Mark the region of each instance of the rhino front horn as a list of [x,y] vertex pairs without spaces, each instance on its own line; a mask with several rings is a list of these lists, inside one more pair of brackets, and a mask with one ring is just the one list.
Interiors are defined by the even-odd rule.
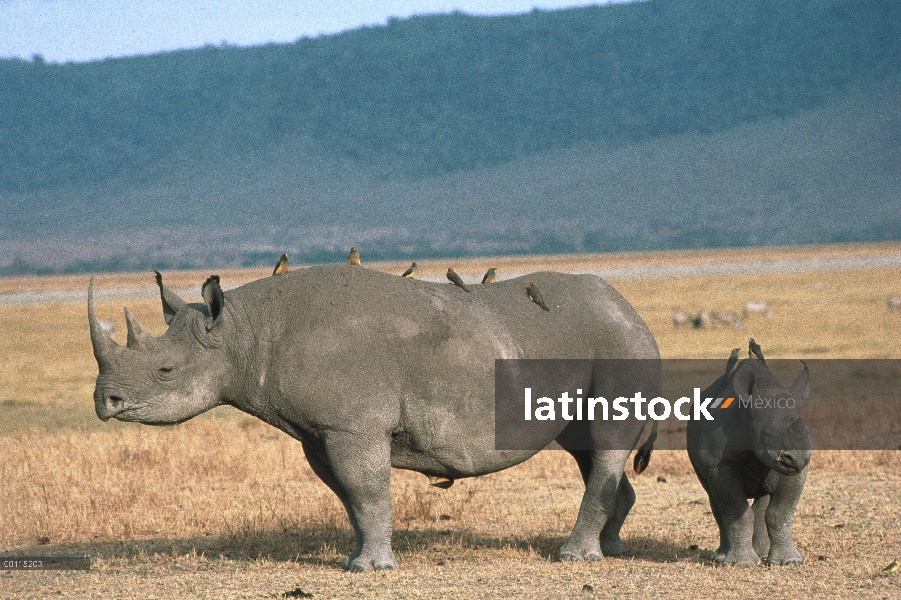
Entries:
[[[88,293],[88,311],[90,331],[91,338],[94,354],[98,364],[102,363],[107,364],[112,360],[114,354],[120,347],[102,328],[96,314],[93,301],[93,275],[90,281]],[[129,338],[132,334],[129,330]]]
[[139,349],[146,346],[154,338],[140,323],[130,310],[126,306],[124,310],[127,327],[127,347],[131,349]]

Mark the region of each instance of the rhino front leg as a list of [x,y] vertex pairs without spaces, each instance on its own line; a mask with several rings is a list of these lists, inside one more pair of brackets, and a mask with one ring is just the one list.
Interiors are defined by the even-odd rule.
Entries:
[[327,463],[322,449],[314,446],[306,442],[302,442],[305,455],[313,471],[336,495],[342,503],[347,513],[350,522],[355,534],[356,544],[354,551],[345,557],[342,566],[346,569],[350,562],[360,554],[362,547],[362,534],[351,509],[348,497],[344,489]]
[[765,513],[765,521],[770,541],[770,546],[767,561],[769,566],[782,565],[798,565],[803,563],[803,557],[797,549],[793,542],[793,520],[798,502],[806,479],[807,469],[805,468],[801,473],[795,476],[783,476],[776,489],[771,495],[769,504]]
[[762,559],[767,558],[770,547],[770,542],[768,530],[765,520],[765,514],[770,501],[770,496],[764,496],[755,499],[752,506],[754,515],[754,524],[752,544],[756,554]]
[[[752,544],[754,521],[754,514],[746,499],[742,485],[736,478],[725,474],[722,478],[710,482],[708,493],[713,514],[720,516],[717,520],[720,528],[721,546],[713,558],[716,562],[725,566],[747,566],[760,564],[761,559],[755,552]],[[727,548],[723,548],[722,543],[725,538]]]
[[[576,523],[570,536],[559,552],[559,559],[564,560],[599,560],[602,556],[600,541],[601,532],[611,518],[615,522],[607,532],[605,542],[611,543],[615,550],[617,545],[611,538],[615,537],[619,541],[619,529],[621,522],[617,524],[616,510],[618,495],[624,467],[631,451],[611,450],[597,450],[592,453],[592,469],[586,480],[586,486]],[[624,489],[620,507],[626,515],[631,505],[626,508],[626,493]]]
[[718,527],[719,535],[719,546],[712,556],[712,558],[715,562],[720,563],[724,560],[729,551],[729,540],[726,534],[726,528],[721,514],[715,503],[711,499],[710,503],[713,516]]
[[357,536],[356,550],[345,558],[342,566],[353,573],[371,570],[395,569],[396,563],[391,546],[392,524],[392,508],[390,496],[390,443],[388,439],[370,440],[368,436],[357,435],[341,432],[331,432],[323,438],[324,461],[342,493],[338,493],[348,512],[349,518]]

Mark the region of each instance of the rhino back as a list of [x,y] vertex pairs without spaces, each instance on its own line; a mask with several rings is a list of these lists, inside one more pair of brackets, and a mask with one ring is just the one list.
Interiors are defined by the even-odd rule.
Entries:
[[[659,355],[652,334],[625,299],[598,276],[542,272],[493,284],[473,285],[471,295],[450,284],[426,282],[347,265],[333,265],[292,271],[282,276],[262,279],[227,292],[228,298],[256,316],[250,319],[276,336],[282,334],[294,344],[317,348],[393,340],[409,346],[439,347],[453,340],[457,343],[490,339],[495,345],[497,358],[611,358],[634,357],[653,358]],[[538,285],[552,309],[548,314],[531,302],[525,290],[531,280]]]
[[[258,411],[271,412],[266,419],[290,433],[292,428],[314,432],[337,427],[370,431],[374,426],[407,437],[411,451],[435,460],[453,463],[459,474],[503,467],[507,464],[479,465],[493,446],[494,359],[508,358],[658,358],[654,337],[629,304],[611,287],[596,277],[544,272],[488,285],[472,285],[472,294],[450,284],[417,281],[355,266],[335,265],[298,270],[254,282],[226,293],[227,300],[245,314],[256,338],[260,353]],[[525,290],[531,280],[538,285],[551,312],[544,311],[530,300]]]

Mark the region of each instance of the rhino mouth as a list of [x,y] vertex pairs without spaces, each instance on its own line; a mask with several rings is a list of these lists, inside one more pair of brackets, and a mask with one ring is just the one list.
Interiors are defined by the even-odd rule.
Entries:
[[793,475],[801,473],[807,465],[809,461],[802,453],[790,452],[782,449],[775,459],[775,465],[780,472],[787,475]]
[[180,424],[190,419],[190,416],[183,418],[175,417],[149,418],[144,409],[148,408],[146,403],[130,401],[121,396],[115,395],[108,395],[103,402],[97,405],[97,415],[102,421],[107,422],[112,418],[124,422],[136,422],[148,425],[161,426],[171,426]]

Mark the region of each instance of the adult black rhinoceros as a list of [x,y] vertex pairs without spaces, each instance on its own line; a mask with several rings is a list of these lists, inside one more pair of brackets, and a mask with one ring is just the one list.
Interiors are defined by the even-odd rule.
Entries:
[[[188,304],[167,288],[157,274],[168,332],[154,339],[126,308],[128,346],[121,347],[103,332],[94,311],[91,286],[88,303],[91,337],[99,370],[94,397],[98,417],[153,424],[179,423],[225,403],[255,416],[300,440],[313,471],[341,498],[356,534],[356,546],[343,563],[352,572],[395,567],[391,545],[392,517],[389,484],[391,466],[449,479],[476,476],[512,467],[535,453],[531,451],[497,451],[494,444],[494,360],[500,358],[633,358],[659,360],[654,336],[624,298],[597,276],[543,272],[490,285],[474,285],[470,294],[455,286],[414,280],[356,266],[334,265],[297,270],[252,282],[223,294],[216,275],[203,285],[204,304]],[[633,420],[592,423],[591,435],[603,437],[609,450],[571,450],[587,485],[574,529],[559,553],[563,559],[594,559],[623,550],[618,532],[636,497],[622,469],[639,438],[643,422]],[[530,281],[539,285],[552,311],[543,311],[525,292]],[[608,390],[589,367],[585,382],[574,382],[587,390]],[[562,420],[546,441],[556,438],[568,422]]]

